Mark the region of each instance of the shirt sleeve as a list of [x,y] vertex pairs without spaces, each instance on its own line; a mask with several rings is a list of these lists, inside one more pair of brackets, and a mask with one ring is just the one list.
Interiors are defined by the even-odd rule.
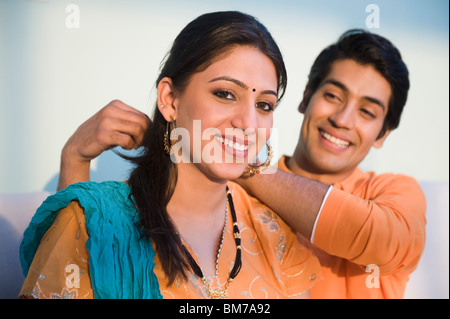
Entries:
[[52,225],[43,237],[41,241],[19,295],[20,298],[53,299],[74,299],[79,298],[88,299],[93,298],[93,291],[91,287],[89,273],[89,254],[86,247],[88,236],[85,221],[83,208],[77,202],[73,202],[60,211]]
[[318,213],[316,217],[316,219],[314,223],[313,228],[310,239],[311,243],[314,243],[315,229],[316,231],[317,223],[324,205],[330,193],[333,188],[333,186],[329,186],[329,187],[325,195],[321,205]]
[[425,196],[418,183],[413,179],[403,175],[386,174],[378,176],[365,190],[363,196],[357,196],[343,190],[334,187],[323,206],[315,231],[314,244],[329,254],[350,260],[356,264],[363,266],[374,264],[378,265],[382,274],[394,273],[400,270],[413,270],[417,265],[425,245],[426,203]]

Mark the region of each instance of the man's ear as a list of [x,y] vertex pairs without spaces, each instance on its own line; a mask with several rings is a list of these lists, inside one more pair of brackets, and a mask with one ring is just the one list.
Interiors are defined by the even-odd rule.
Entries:
[[386,130],[384,134],[375,141],[372,146],[378,149],[382,147],[386,139],[392,130]]
[[298,111],[303,114],[305,113],[308,105],[311,98],[311,91],[307,86],[304,91],[303,94],[303,99],[300,104],[298,108]]
[[167,122],[171,122],[177,118],[177,100],[175,91],[172,80],[168,77],[163,77],[159,82],[157,88],[157,94],[158,106],[159,110]]

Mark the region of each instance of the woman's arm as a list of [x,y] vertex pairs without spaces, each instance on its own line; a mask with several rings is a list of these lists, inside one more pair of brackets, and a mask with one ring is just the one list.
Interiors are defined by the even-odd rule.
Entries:
[[147,115],[118,100],[114,100],[107,105],[80,126],[65,144],[61,154],[60,175],[58,185],[58,190],[64,189],[69,185],[78,182],[88,181],[91,178],[89,173],[91,161],[105,151],[114,147],[119,146],[127,150],[136,149],[141,146],[147,129],[151,122]]

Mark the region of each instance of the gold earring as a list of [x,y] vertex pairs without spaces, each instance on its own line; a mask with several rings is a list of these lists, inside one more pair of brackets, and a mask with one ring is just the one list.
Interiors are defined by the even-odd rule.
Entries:
[[[175,139],[170,139],[170,134],[174,128],[175,129],[176,129],[176,125],[175,121],[171,116],[171,122],[166,121],[166,130],[164,134],[164,149],[169,156],[170,154],[171,148],[176,144],[177,140]],[[168,127],[172,126],[172,128],[171,129]]]
[[251,165],[249,164],[246,169],[245,173],[250,174],[248,175],[252,176],[256,174],[260,174],[263,171],[268,167],[270,166],[270,163],[273,155],[272,152],[272,148],[270,144],[268,143],[266,143],[267,152],[267,156],[265,161],[261,164],[257,165]]

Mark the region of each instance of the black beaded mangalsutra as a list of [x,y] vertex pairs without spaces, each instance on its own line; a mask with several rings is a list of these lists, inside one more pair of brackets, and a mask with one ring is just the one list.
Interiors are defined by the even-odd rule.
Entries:
[[203,283],[207,286],[209,295],[213,299],[223,299],[228,297],[228,292],[227,290],[229,285],[232,281],[238,274],[240,270],[242,265],[241,254],[241,237],[237,222],[236,214],[231,194],[227,185],[226,189],[228,202],[229,206],[230,206],[233,224],[233,230],[236,246],[236,254],[235,261],[234,265],[224,286],[224,289],[219,288],[215,289],[209,287],[209,282],[204,276],[202,271],[200,267],[196,262],[190,253],[186,249],[188,260],[192,269],[197,276],[202,279]]

